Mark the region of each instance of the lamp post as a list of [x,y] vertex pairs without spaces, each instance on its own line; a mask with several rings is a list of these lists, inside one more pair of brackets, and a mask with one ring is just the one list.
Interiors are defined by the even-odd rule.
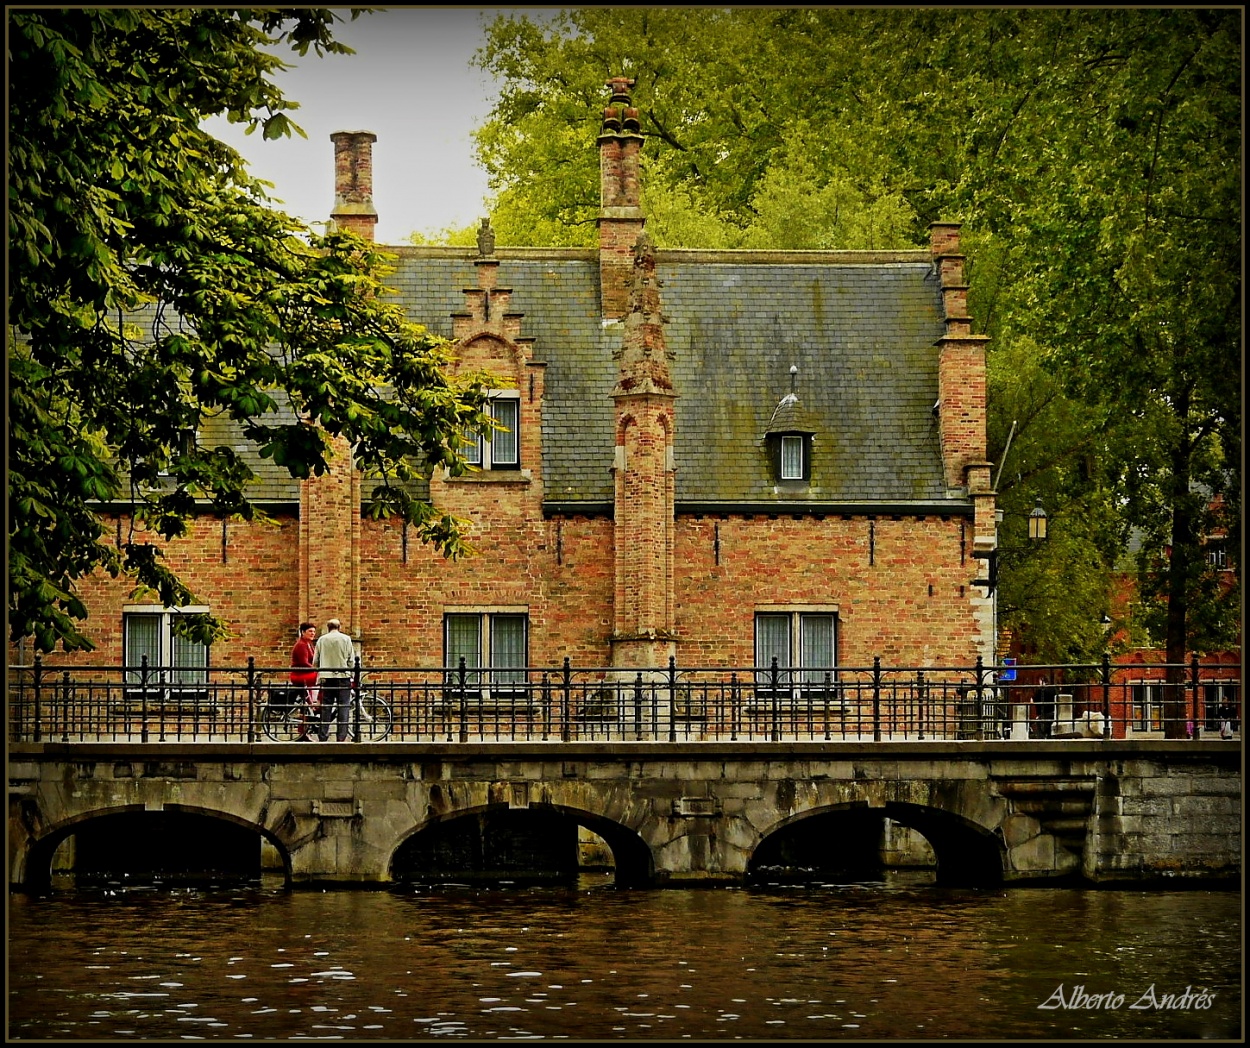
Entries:
[[[985,578],[975,578],[971,584],[987,587],[987,596],[991,602],[992,630],[996,654],[998,649],[998,624],[997,577],[999,553],[1011,553],[1038,546],[1048,539],[1048,517],[1039,499],[1028,517],[1028,545],[1021,547],[998,547],[995,534],[995,545],[989,549],[973,550],[973,556],[986,561]],[[1012,708],[1008,716],[1008,737],[1016,737],[1017,729],[1026,731],[1027,715],[1022,707]]]
[[989,549],[973,551],[973,556],[986,561],[986,577],[974,579],[972,585],[986,586],[989,596],[996,592],[999,555],[1017,552],[1038,545],[1048,539],[1048,518],[1040,500],[1029,514],[1028,525],[1029,546],[1020,547],[1000,547],[996,545]]

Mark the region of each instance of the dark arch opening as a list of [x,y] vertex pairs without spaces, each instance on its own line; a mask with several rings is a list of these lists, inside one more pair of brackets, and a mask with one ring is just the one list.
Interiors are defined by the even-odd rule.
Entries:
[[[926,852],[931,856],[931,882],[945,886],[990,886],[1002,883],[1003,848],[998,838],[956,815],[918,805],[890,803],[883,808],[871,808],[863,803],[809,812],[783,824],[759,842],[747,867],[747,884],[792,883],[843,883],[882,880],[897,857],[890,856],[889,826],[915,831],[923,840],[907,842],[906,850],[914,854],[918,866],[923,866]],[[900,836],[895,834],[894,846],[897,850]]]
[[158,812],[135,807],[94,814],[62,827],[32,845],[26,862],[26,888],[37,891],[63,884],[84,887],[109,885],[154,886],[260,883],[265,872],[280,874],[285,883],[289,878],[289,859],[280,849],[265,846],[267,839],[259,829],[219,815],[168,807]]
[[455,883],[500,885],[575,884],[582,871],[583,839],[579,841],[579,826],[590,831],[610,849],[610,859],[602,865],[612,870],[616,887],[635,887],[650,884],[653,871],[650,850],[635,833],[607,819],[584,812],[543,804],[516,810],[500,804],[438,818],[402,841],[391,859],[391,880],[396,883]]

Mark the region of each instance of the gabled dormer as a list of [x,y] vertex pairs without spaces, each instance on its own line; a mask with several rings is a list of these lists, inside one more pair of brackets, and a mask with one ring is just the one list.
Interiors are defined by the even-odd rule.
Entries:
[[533,338],[521,335],[524,313],[511,311],[512,288],[499,285],[499,260],[495,253],[495,235],[488,218],[483,219],[478,234],[478,252],[475,261],[477,285],[464,288],[465,310],[452,314],[452,337],[456,344],[457,369],[463,371],[486,371],[499,379],[492,391],[490,411],[500,428],[490,435],[472,439],[466,454],[476,470],[470,477],[494,476],[505,480],[507,475],[529,479],[540,466],[541,445],[540,438],[543,363],[533,361]]

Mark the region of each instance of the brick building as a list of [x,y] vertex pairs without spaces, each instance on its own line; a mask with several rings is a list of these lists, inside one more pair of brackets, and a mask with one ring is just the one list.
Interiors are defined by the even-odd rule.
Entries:
[[[655,250],[647,240],[639,190],[639,157],[644,141],[626,79],[615,79],[599,137],[602,199],[598,249],[496,248],[486,221],[476,247],[399,247],[391,284],[411,318],[457,341],[460,364],[501,376],[492,411],[507,430],[474,449],[481,469],[467,477],[431,476],[427,493],[440,510],[470,519],[476,555],[453,563],[414,541],[394,522],[361,519],[361,479],[342,448],[332,473],[299,483],[257,458],[256,497],[277,524],[255,525],[206,517],[167,550],[168,561],[235,634],[208,653],[171,650],[167,609],[128,603],[126,583],[99,577],[84,585],[97,664],[149,656],[238,666],[253,655],[261,665],[284,666],[299,621],[340,617],[370,666],[431,667],[467,660],[498,669],[558,664],[565,656],[582,666],[732,666],[779,663],[816,669],[839,665],[965,665],[994,656],[993,614],[974,553],[994,546],[994,505],[985,445],[985,338],[971,333],[957,224],[936,224],[927,251],[797,252]],[[376,219],[371,184],[373,134],[335,134],[335,223],[371,238]],[[206,427],[199,439],[236,440]],[[110,517],[120,536],[130,521]]]

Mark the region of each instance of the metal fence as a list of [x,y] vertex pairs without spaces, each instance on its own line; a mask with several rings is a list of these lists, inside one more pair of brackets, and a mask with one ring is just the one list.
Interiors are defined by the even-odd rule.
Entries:
[[[884,667],[878,658],[872,666],[793,670],[782,667],[677,667],[628,669],[563,666],[500,670],[471,667],[353,669],[352,689],[367,701],[351,703],[351,737],[357,741],[443,743],[624,741],[725,742],[988,740],[1240,735],[1241,666],[1224,664],[1101,664],[1053,666]],[[11,742],[273,742],[293,739],[299,713],[293,700],[305,694],[288,683],[289,667],[246,667],[170,670],[145,664],[135,667],[49,666],[38,660],[8,670],[8,736]]]

